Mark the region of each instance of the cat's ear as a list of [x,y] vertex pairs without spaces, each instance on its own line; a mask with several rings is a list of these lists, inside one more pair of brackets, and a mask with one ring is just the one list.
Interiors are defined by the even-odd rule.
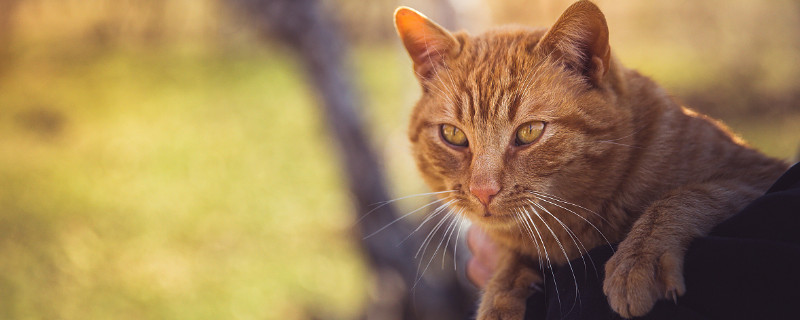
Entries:
[[609,34],[607,25],[604,15],[596,5],[589,1],[578,1],[569,7],[543,37],[537,46],[546,54],[551,55],[560,60],[567,68],[586,76],[595,84],[599,84],[609,69],[610,57]]
[[394,17],[395,27],[402,41],[414,64],[415,71],[421,80],[425,80],[431,78],[434,74],[436,68],[443,65],[446,58],[457,55],[460,50],[460,44],[456,38],[449,32],[445,29],[413,9],[406,7],[399,7],[395,12]]

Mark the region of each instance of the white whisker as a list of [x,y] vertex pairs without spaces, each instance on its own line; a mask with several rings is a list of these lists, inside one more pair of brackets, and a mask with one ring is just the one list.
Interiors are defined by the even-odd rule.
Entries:
[[[419,259],[419,263],[417,267],[417,272],[418,278],[415,282],[412,290],[415,288],[417,283],[421,280],[424,273],[420,273],[420,269],[422,266],[422,262],[424,258],[425,252],[427,252],[427,248],[430,243],[429,239],[432,240],[434,235],[445,222],[450,215],[454,212],[451,209],[431,230],[428,235],[423,241],[414,258],[418,258],[421,250],[422,255]],[[422,250],[424,246],[425,250]]]
[[[538,241],[536,239],[532,229],[526,224],[524,225],[527,230],[522,234],[526,234],[530,237],[534,244],[537,252],[537,256],[540,268],[540,269],[544,270],[544,263],[541,250],[540,249]],[[519,210],[520,209],[514,209],[515,215],[514,215],[517,220],[518,226],[522,233],[522,227],[524,218]]]
[[644,125],[642,128],[638,129],[631,133],[627,135],[615,139],[601,140],[599,141],[609,142],[614,141],[618,141],[634,135],[644,129]]
[[549,225],[538,212],[535,208],[531,207],[534,213],[542,222],[549,231],[558,245],[562,252],[564,256],[568,266],[572,274],[574,282],[574,286],[576,293],[576,302],[579,295],[578,285],[577,282],[577,278],[575,274],[573,266],[571,264],[570,259],[566,252],[566,251],[561,242],[557,236]]
[[451,204],[457,201],[457,199],[453,199],[444,204],[443,204],[438,207],[427,217],[411,232],[402,240],[397,244],[399,246],[411,237],[415,233],[421,229],[426,223],[445,210]]
[[422,193],[406,196],[390,200],[383,201],[372,204],[373,205],[379,205],[372,209],[360,217],[355,223],[357,224],[373,212],[379,209],[384,206],[397,201],[406,199],[411,198],[423,196],[440,194],[444,193],[455,192],[459,190],[445,190],[447,191],[432,192],[426,193]]
[[[556,203],[543,198],[543,196],[534,194],[538,199],[542,201],[558,207],[571,213],[578,217],[590,225],[594,230],[598,232],[607,244],[613,251],[613,247],[610,242],[604,234],[599,228],[587,219],[581,215],[570,209],[560,205]],[[603,218],[598,213],[598,217]]]
[[[421,251],[422,252],[424,257],[424,253],[427,249],[427,245],[430,244],[430,243],[433,238],[433,236],[438,230],[445,222],[449,216],[453,214],[453,212],[451,208],[446,215],[441,219],[439,221],[431,230],[423,241],[423,242],[413,258],[418,258],[418,257]],[[423,247],[425,247],[425,250],[423,251]]]
[[[588,255],[588,251],[579,238],[571,229],[556,216],[540,204],[539,204],[529,199],[527,201],[533,205],[539,208],[545,212],[551,217],[557,221],[567,233],[577,249],[583,264],[584,268],[584,278],[588,268],[585,260],[584,255],[588,256],[589,260],[592,265],[596,275],[597,275],[597,267],[592,257]],[[577,279],[575,279],[574,269],[573,271],[573,277],[575,281],[576,299],[580,305],[581,301],[578,299],[580,293],[577,284]],[[573,301],[573,305],[570,312],[575,305]],[[583,252],[580,252],[582,248]]]
[[458,270],[457,269],[457,250],[459,246],[459,238],[463,228],[464,224],[464,219],[461,215],[464,210],[463,208],[457,215],[459,216],[459,226],[457,231],[456,232],[456,239],[454,243],[453,254],[453,261],[454,271]]
[[632,148],[643,149],[642,147],[636,146],[620,143],[609,141],[602,140],[598,140],[598,142],[613,144],[623,146]]
[[558,285],[554,273],[553,269],[553,265],[550,259],[548,254],[547,247],[544,242],[542,237],[535,223],[533,223],[532,218],[529,213],[527,209],[523,206],[523,211],[527,217],[530,224],[534,229],[536,233],[541,241],[543,252],[544,250],[546,260],[549,266],[549,270],[553,279],[555,292],[556,292],[556,296],[560,307],[561,305],[560,294],[558,290]]
[[541,191],[529,190],[529,193],[536,195],[541,198],[541,197],[545,198],[565,204],[573,206],[582,209],[595,215],[607,223],[611,223],[600,215],[594,211],[582,206],[568,201],[551,194],[546,193]]
[[[451,222],[449,223],[448,227],[444,232],[437,246],[434,250],[429,261],[424,268],[420,274],[419,269],[420,265],[418,265],[418,273],[419,275],[417,280],[412,288],[415,288],[417,284],[422,278],[432,262],[435,258],[438,252],[441,247],[448,232],[452,226],[456,218],[451,209],[448,214],[443,218],[434,230],[432,234],[438,230],[440,225],[449,218],[451,218]],[[421,263],[427,250],[427,244],[426,248],[423,252],[422,257],[420,257],[420,263]],[[431,240],[434,239],[431,236]],[[431,241],[427,243],[430,244]]]
[[[455,88],[455,84],[452,78],[449,73],[447,73],[450,78],[453,88],[448,87],[446,83],[444,82],[442,77],[440,76],[437,64],[433,63],[433,61],[430,54],[427,57],[435,76],[439,81],[451,94],[455,94],[457,92],[453,89]],[[426,49],[432,48],[434,52],[441,57],[444,57],[435,46],[429,47],[426,36],[423,36],[423,40],[425,44]],[[450,104],[455,105],[453,101],[447,95],[447,100]],[[446,63],[443,59],[443,61],[446,66]]]
[[367,239],[384,230],[390,226],[406,217],[423,209],[430,206],[445,200],[452,197],[444,197],[446,198],[439,199],[431,202],[412,211],[397,218],[389,223],[383,227],[364,237],[363,239]]
[[[454,103],[453,101],[447,94],[444,90],[434,85],[431,85],[426,87],[427,88],[436,90],[435,94],[440,98],[452,104]],[[422,75],[415,71],[415,74],[420,78],[424,78]]]
[[445,254],[453,235],[455,232],[457,228],[458,222],[460,222],[460,214],[463,209],[462,209],[455,213],[455,214],[452,220],[451,227],[450,227],[444,232],[446,236],[449,229],[449,235],[447,236],[447,240],[445,243],[442,256],[442,270],[444,267],[446,255],[447,254]]
[[[562,221],[543,206],[529,199],[527,201],[533,205],[541,209],[551,217],[557,221],[560,226],[565,230],[575,246],[581,256],[582,261],[584,266],[584,270],[588,269],[585,261],[584,254],[589,252],[574,232],[567,226]],[[594,264],[592,260],[593,267]]]

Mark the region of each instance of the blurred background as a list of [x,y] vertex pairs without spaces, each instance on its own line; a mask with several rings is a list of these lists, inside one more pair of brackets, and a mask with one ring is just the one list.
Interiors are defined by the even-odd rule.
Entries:
[[[444,249],[432,250],[446,229],[441,227],[426,255],[413,257],[437,221],[406,238],[433,207],[427,208],[362,241],[399,216],[431,202],[430,197],[410,197],[378,208],[379,201],[427,192],[410,157],[405,131],[410,109],[420,93],[408,59],[393,31],[392,12],[399,4],[415,7],[448,28],[479,32],[497,24],[551,25],[571,0],[407,0],[138,0],[0,0],[0,319],[454,319],[467,317],[475,296]],[[657,80],[681,101],[702,112],[722,119],[754,146],[775,157],[793,160],[800,147],[800,3],[794,0],[596,1],[607,15],[613,51],[623,63]],[[459,248],[456,261],[466,259],[466,251]],[[431,264],[424,277],[415,269]]]

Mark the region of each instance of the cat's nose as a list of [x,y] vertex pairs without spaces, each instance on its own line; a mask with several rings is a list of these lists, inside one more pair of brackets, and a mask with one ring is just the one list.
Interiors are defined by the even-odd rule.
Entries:
[[485,206],[488,206],[492,198],[499,192],[500,188],[499,184],[495,181],[489,180],[491,181],[472,182],[469,188],[471,193],[477,197]]

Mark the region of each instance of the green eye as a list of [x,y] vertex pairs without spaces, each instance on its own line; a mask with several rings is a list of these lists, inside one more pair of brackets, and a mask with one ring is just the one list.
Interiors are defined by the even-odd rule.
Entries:
[[541,136],[544,126],[544,122],[540,121],[533,121],[523,125],[517,130],[516,135],[516,141],[515,141],[517,145],[526,145],[531,143],[535,141]]
[[443,139],[447,142],[453,145],[458,146],[468,146],[468,141],[463,131],[459,129],[454,126],[447,124],[442,124],[440,129]]

